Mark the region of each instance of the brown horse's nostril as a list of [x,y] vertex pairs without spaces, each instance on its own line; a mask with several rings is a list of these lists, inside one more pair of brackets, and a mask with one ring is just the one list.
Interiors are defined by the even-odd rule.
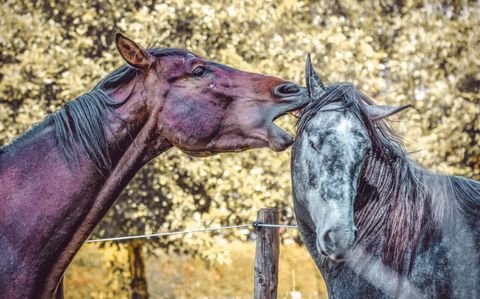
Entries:
[[274,91],[274,94],[279,97],[285,97],[293,95],[300,93],[301,90],[299,86],[293,83],[285,83],[287,84],[283,84],[276,87]]

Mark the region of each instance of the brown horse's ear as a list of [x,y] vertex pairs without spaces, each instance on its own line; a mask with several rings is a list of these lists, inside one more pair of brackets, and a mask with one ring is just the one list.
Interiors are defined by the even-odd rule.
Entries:
[[397,113],[411,106],[410,104],[406,104],[408,105],[398,106],[374,105],[367,105],[365,106],[365,110],[370,120],[375,121],[380,120],[387,117]]
[[154,59],[152,55],[147,52],[140,46],[133,41],[122,34],[118,32],[115,37],[116,45],[118,50],[127,63],[132,66],[139,69],[146,69],[150,68],[153,63]]

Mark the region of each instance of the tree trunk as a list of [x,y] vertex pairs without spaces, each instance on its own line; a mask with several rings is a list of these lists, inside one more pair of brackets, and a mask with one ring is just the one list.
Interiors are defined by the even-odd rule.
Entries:
[[130,275],[131,280],[130,284],[131,290],[131,299],[147,299],[148,297],[147,283],[146,279],[144,258],[142,250],[143,249],[143,245],[142,241],[133,241],[128,243],[128,255]]

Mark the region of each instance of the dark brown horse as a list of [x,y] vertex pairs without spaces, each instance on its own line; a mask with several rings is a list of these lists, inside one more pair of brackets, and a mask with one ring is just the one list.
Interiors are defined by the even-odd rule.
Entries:
[[175,49],[143,49],[134,42],[121,35],[116,35],[116,46],[128,64],[119,68],[103,80],[92,90],[72,101],[0,151],[0,297],[5,298],[51,298],[62,275],[77,251],[135,173],[148,161],[174,146],[191,155],[202,155],[264,147],[279,151],[286,149],[292,142],[291,136],[273,124],[273,120],[287,112],[304,106],[307,97],[303,97],[303,89],[292,83],[273,77],[244,72],[209,61],[183,50]]

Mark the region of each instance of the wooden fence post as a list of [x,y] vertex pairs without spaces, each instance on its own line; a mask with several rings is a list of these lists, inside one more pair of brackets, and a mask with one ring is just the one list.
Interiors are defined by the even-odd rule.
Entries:
[[[261,227],[257,227],[256,251],[255,255],[254,272],[254,299],[277,299],[278,272],[279,248],[279,228]],[[273,208],[262,208],[257,215],[257,221],[266,224],[278,224],[279,216],[278,210]]]

